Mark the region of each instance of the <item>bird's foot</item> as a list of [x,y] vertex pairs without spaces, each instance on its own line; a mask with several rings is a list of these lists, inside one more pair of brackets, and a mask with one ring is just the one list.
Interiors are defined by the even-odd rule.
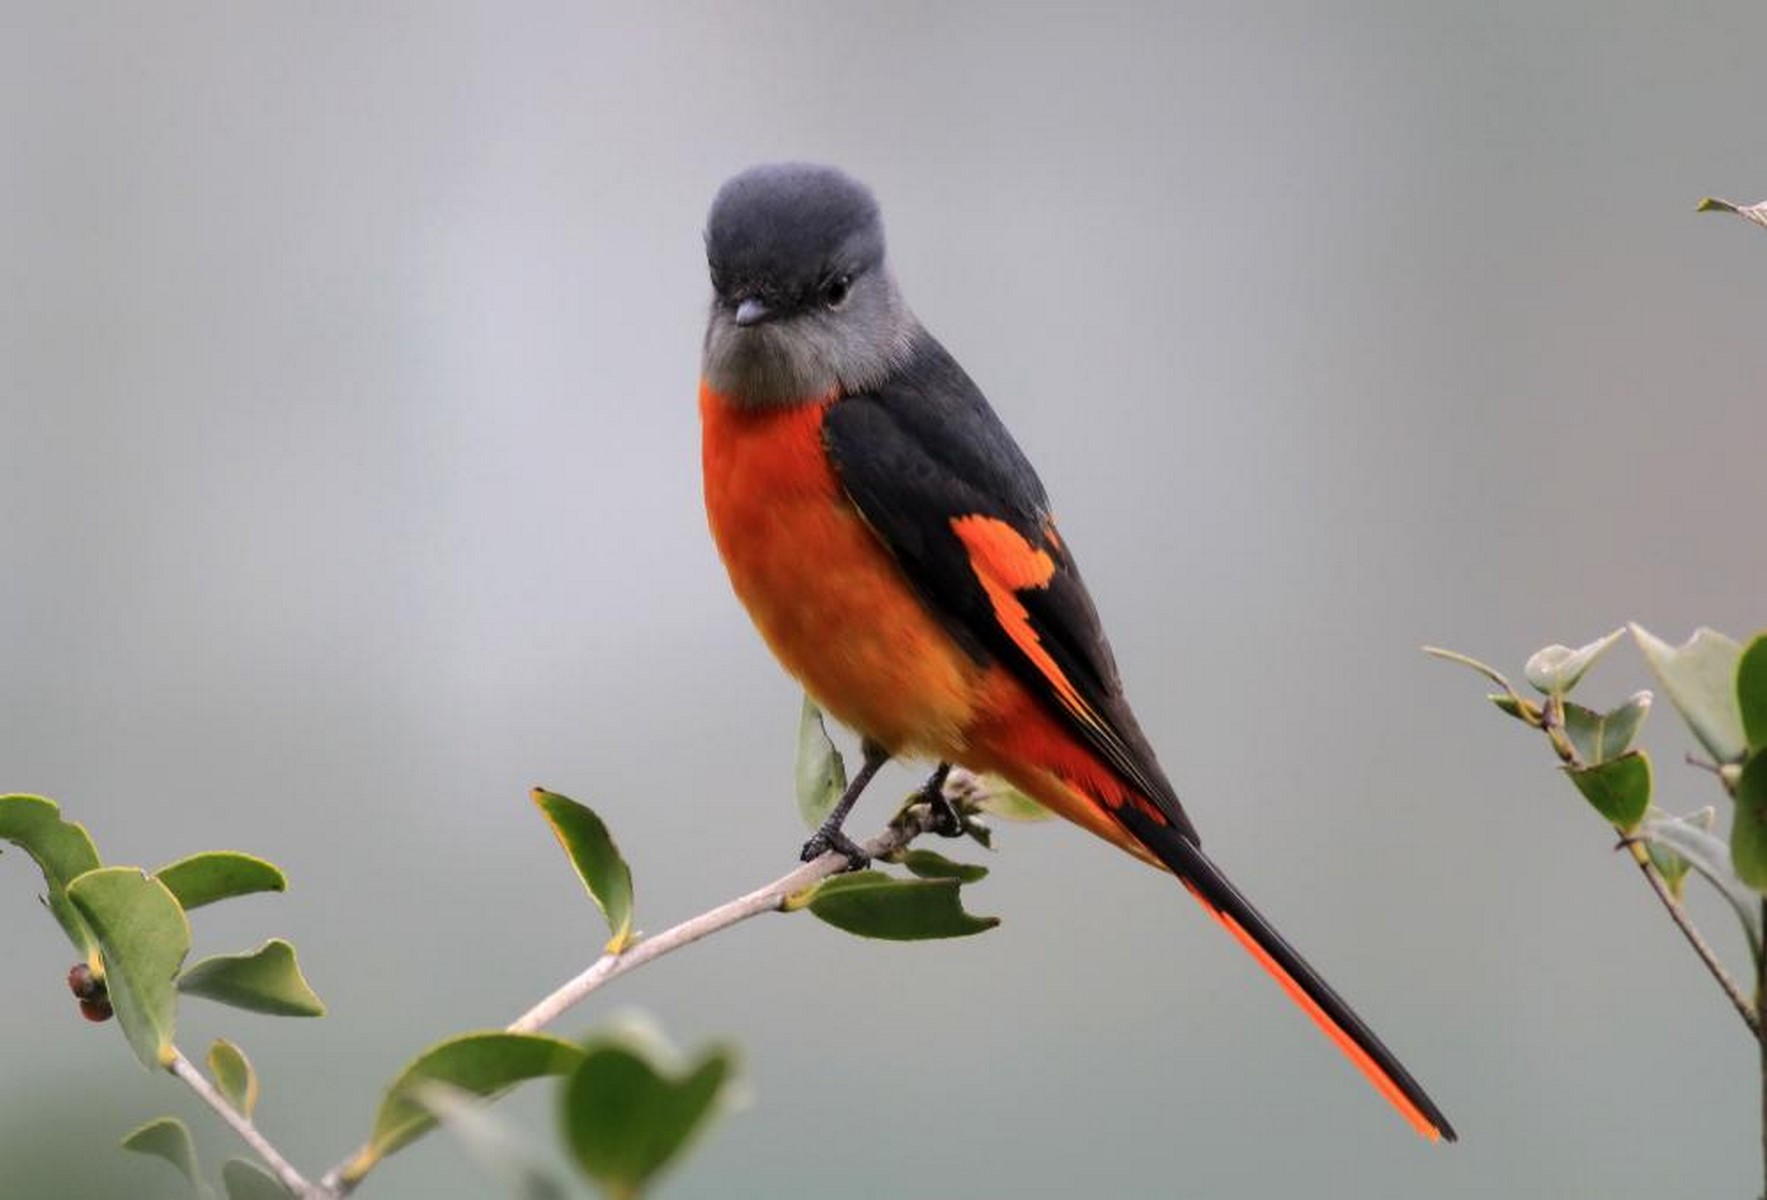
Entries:
[[927,832],[946,838],[956,838],[964,836],[966,831],[966,821],[955,805],[940,790],[930,789],[921,796],[928,807]]
[[923,785],[917,799],[928,807],[926,831],[947,838],[956,838],[965,835],[967,825],[964,816],[957,806],[945,793],[944,789],[950,770],[950,764],[941,763]]
[[871,859],[864,849],[837,826],[824,825],[802,847],[801,860],[807,862],[812,861],[831,851],[839,853],[847,859],[846,871],[861,871],[870,865]]

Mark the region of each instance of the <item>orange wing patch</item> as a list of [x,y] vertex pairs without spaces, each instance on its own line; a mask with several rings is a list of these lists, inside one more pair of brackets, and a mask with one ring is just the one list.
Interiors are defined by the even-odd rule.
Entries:
[[1088,724],[1101,729],[1102,723],[1043,645],[1024,606],[1014,593],[1025,589],[1047,587],[1055,572],[1055,563],[1047,551],[1034,546],[1005,520],[977,515],[951,518],[951,528],[965,547],[972,568],[990,602],[996,622],[1054,690],[1063,706]]

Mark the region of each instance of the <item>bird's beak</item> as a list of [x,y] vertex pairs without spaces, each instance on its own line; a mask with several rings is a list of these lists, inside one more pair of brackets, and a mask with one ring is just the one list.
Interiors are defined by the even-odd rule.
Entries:
[[749,297],[740,301],[736,310],[734,321],[740,327],[750,327],[768,320],[774,314],[764,301],[755,297]]

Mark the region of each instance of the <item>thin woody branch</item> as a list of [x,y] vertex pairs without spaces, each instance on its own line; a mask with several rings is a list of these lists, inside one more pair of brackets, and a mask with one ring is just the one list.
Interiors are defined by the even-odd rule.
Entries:
[[[1755,1037],[1760,1040],[1762,1032],[1759,1013],[1699,931],[1652,861],[1642,841],[1616,826],[1616,831],[1659,901]],[[1588,767],[1578,753],[1564,729],[1564,701],[1562,695],[1551,695],[1543,705],[1541,728],[1561,761],[1574,770]]]
[[[564,983],[507,1026],[508,1033],[532,1033],[547,1026],[609,982],[656,959],[759,914],[781,909],[788,898],[846,869],[848,862],[844,855],[831,851],[752,891],[651,936],[641,938],[617,954],[606,954]],[[862,844],[864,853],[878,859],[905,847],[928,828],[928,814],[924,803],[907,808],[884,832]],[[376,1162],[359,1151],[335,1165],[308,1194],[316,1200],[336,1200],[349,1194]]]
[[256,1127],[250,1119],[235,1108],[185,1055],[173,1047],[166,1068],[188,1086],[212,1109],[221,1117],[276,1175],[285,1187],[296,1197],[318,1197],[325,1194],[305,1179],[301,1174]]
[[1724,966],[1687,914],[1685,908],[1675,897],[1641,844],[1635,839],[1627,838],[1626,843],[1645,878],[1671,918],[1755,1037],[1761,1038],[1760,1018],[1756,1008]]
[[[545,1027],[609,981],[659,957],[758,914],[779,909],[786,898],[846,869],[847,861],[844,855],[831,851],[760,888],[674,926],[657,935],[641,939],[619,954],[608,954],[564,984],[507,1027],[509,1032],[530,1033]],[[921,830],[918,820],[893,827],[861,846],[867,856],[878,859],[908,844]]]

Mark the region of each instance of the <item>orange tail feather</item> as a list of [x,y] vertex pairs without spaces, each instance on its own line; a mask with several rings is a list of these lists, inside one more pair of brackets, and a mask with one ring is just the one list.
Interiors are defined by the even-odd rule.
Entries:
[[1227,879],[1198,846],[1173,829],[1158,824],[1126,806],[1115,814],[1185,885],[1211,915],[1269,972],[1292,998],[1423,1138],[1455,1142],[1458,1136],[1440,1109],[1373,1031]]

